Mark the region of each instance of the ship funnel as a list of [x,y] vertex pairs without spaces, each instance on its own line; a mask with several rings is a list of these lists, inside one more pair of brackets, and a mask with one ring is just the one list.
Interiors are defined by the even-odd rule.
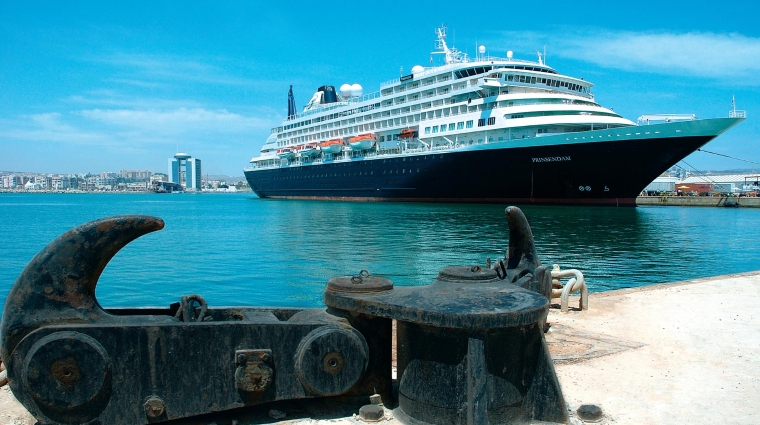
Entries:
[[334,103],[338,101],[336,92],[334,86],[329,85],[325,85],[318,88],[318,92],[323,92],[322,103],[325,104]]

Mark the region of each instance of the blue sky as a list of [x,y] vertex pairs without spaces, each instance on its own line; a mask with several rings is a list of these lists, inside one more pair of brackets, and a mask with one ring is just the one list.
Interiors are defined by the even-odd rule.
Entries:
[[[178,148],[203,160],[203,173],[242,175],[242,169],[258,151],[271,130],[287,113],[287,90],[292,83],[298,108],[302,108],[318,86],[359,82],[367,93],[378,90],[381,82],[398,77],[400,66],[407,72],[416,64],[428,65],[436,26],[447,23],[450,43],[474,55],[476,43],[485,45],[490,55],[501,56],[513,49],[516,58],[531,59],[546,45],[548,63],[560,72],[593,81],[596,100],[633,120],[644,113],[694,113],[701,118],[727,116],[734,94],[739,108],[747,110],[749,119],[704,147],[709,150],[760,163],[760,39],[760,6],[751,1],[713,2],[592,2],[381,2],[227,2],[138,2],[45,2],[0,0],[0,170],[70,173],[147,169],[166,173],[166,161]],[[760,166],[696,152],[685,160],[697,169],[760,168]]]

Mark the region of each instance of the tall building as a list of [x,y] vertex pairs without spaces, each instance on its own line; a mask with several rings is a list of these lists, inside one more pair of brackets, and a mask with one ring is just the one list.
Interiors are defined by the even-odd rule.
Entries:
[[168,168],[169,182],[177,183],[186,190],[201,190],[201,159],[193,158],[188,154],[184,153],[177,153],[173,158],[169,158],[168,163]]

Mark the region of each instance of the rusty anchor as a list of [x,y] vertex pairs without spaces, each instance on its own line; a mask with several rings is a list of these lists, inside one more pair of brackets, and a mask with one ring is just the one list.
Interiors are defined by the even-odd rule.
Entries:
[[198,295],[189,295],[168,308],[128,308],[103,310],[95,298],[95,286],[108,261],[131,240],[164,227],[161,219],[143,216],[118,216],[87,223],[60,236],[33,258],[16,281],[6,302],[0,327],[1,355],[14,396],[43,424],[148,424],[193,417],[281,400],[323,397],[338,401],[359,403],[378,392],[386,400],[393,400],[391,373],[391,321],[398,320],[398,405],[394,415],[406,423],[453,424],[495,424],[534,420],[567,423],[567,411],[542,333],[551,289],[551,274],[538,262],[528,221],[518,207],[505,210],[510,229],[509,249],[494,269],[477,266],[443,268],[431,286],[396,288],[390,280],[363,272],[358,275],[332,278],[325,289],[325,309],[272,309],[253,307],[212,308]]

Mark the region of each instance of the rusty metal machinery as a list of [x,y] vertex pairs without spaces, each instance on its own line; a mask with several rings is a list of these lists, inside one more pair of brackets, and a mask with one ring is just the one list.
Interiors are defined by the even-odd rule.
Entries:
[[410,423],[451,424],[498,424],[534,420],[566,423],[567,412],[542,331],[551,291],[551,273],[538,262],[528,222],[520,210],[511,206],[506,212],[511,232],[507,256],[492,267],[444,267],[433,284],[423,287],[394,287],[391,281],[364,273],[329,280],[325,293],[326,309],[210,308],[200,295],[190,295],[168,308],[103,309],[94,297],[97,280],[110,259],[125,245],[140,236],[164,227],[161,219],[143,216],[119,216],[86,223],[57,238],[31,260],[16,282],[7,299],[0,329],[0,351],[14,396],[43,424],[149,424],[219,412],[276,401],[319,397],[342,402],[361,403],[377,392],[386,400],[392,400],[391,357],[391,322],[398,320],[398,419]]

